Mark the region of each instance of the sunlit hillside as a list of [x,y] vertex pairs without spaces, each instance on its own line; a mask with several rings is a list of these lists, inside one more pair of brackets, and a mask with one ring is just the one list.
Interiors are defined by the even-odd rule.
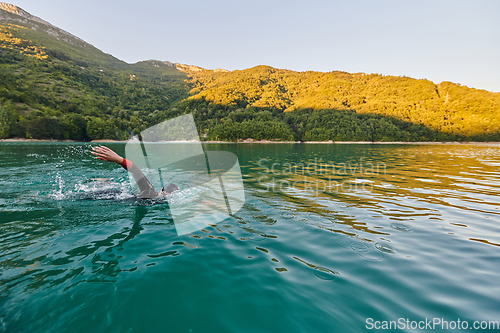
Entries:
[[216,104],[227,105],[252,106],[262,108],[273,108],[285,111],[291,111],[299,109],[308,109],[319,110],[323,109],[350,110],[360,114],[375,114],[390,117],[431,128],[442,133],[470,136],[494,135],[500,132],[500,94],[471,88],[448,82],[443,82],[437,85],[427,80],[418,80],[406,77],[387,76],[372,74],[337,72],[324,73],[318,72],[297,72],[272,68],[265,66],[259,66],[250,69],[225,73],[209,71],[191,73],[194,87],[192,98],[203,98]]

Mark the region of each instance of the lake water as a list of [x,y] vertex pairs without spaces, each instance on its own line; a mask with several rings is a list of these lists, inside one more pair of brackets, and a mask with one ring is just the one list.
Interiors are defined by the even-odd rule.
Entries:
[[[415,321],[437,318],[447,321],[466,321],[470,328],[475,321],[500,321],[500,146],[490,145],[252,144],[205,144],[203,149],[230,151],[238,156],[244,180],[246,203],[241,210],[228,219],[190,234],[178,236],[166,203],[132,200],[126,171],[115,164],[98,161],[87,153],[92,144],[72,143],[0,143],[0,331],[16,332],[369,332],[369,323],[404,320]],[[125,144],[115,143],[106,145],[123,155]],[[116,190],[109,196],[94,195],[103,188]],[[94,178],[108,178],[104,184]]]

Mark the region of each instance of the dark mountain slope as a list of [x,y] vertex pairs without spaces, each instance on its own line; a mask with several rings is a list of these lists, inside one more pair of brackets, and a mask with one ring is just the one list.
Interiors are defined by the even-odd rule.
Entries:
[[150,124],[147,120],[149,116],[167,109],[171,103],[187,97],[186,74],[169,62],[147,61],[129,64],[101,51],[73,35],[31,15],[19,8],[0,4],[0,8],[6,8],[10,11],[0,10],[0,101],[1,105],[0,120],[0,137],[31,137],[38,138],[77,139],[81,140],[103,138],[126,139],[132,132]]

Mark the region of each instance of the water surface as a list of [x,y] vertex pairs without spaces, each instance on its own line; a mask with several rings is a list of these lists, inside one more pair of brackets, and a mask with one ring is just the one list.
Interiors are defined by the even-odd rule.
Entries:
[[[0,143],[0,331],[11,332],[330,332],[366,332],[366,319],[383,320],[442,318],[449,320],[500,320],[500,150],[498,146],[440,145],[233,144],[205,144],[203,149],[231,151],[238,156],[245,184],[246,205],[229,219],[187,235],[177,236],[166,202],[134,201],[125,170],[114,164],[97,161],[88,154],[91,144],[65,143]],[[125,144],[107,145],[123,155]],[[112,190],[106,195],[98,195],[103,189]]]

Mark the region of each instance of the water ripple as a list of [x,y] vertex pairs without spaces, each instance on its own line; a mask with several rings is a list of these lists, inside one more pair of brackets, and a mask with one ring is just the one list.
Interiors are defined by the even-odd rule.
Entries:
[[[246,202],[243,209],[221,222],[179,237],[166,202],[127,200],[131,195],[126,170],[96,161],[87,156],[90,144],[55,143],[39,144],[0,144],[0,330],[16,332],[71,331],[81,332],[104,331],[212,331],[216,332],[237,331],[328,331],[351,332],[363,331],[366,317],[392,321],[396,318],[458,318],[472,320],[495,320],[500,299],[498,250],[500,245],[500,174],[498,167],[500,148],[496,146],[450,145],[310,145],[300,144],[238,145],[210,144],[208,148],[233,151],[239,158],[244,179]],[[305,172],[265,174],[265,167],[274,163],[304,164]],[[328,172],[315,172],[312,165],[320,160],[329,164]],[[372,173],[359,170],[360,163],[378,165]],[[194,190],[177,197],[180,203],[196,194]],[[280,184],[298,184],[287,188],[268,187],[272,182]],[[123,154],[124,144],[109,144]]]

